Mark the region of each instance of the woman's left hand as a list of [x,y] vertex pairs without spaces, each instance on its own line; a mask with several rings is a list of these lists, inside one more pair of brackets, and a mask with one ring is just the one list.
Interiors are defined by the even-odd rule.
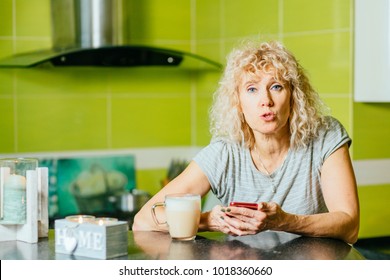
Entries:
[[237,235],[241,236],[244,235],[255,234],[265,230],[279,230],[285,221],[287,214],[283,211],[279,205],[273,202],[268,203],[262,202],[258,204],[258,209],[254,210],[242,207],[236,207],[230,206],[221,208],[221,218],[227,227],[229,228],[232,235]]

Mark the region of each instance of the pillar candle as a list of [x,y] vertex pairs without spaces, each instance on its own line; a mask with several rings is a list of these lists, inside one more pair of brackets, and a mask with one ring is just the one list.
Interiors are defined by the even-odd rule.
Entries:
[[4,183],[4,197],[3,201],[4,205],[3,212],[3,220],[0,222],[3,224],[24,224],[26,221],[26,178],[20,175],[10,174],[6,179]]

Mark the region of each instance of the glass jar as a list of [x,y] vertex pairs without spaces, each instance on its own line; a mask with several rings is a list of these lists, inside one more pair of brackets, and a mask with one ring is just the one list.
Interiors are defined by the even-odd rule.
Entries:
[[0,209],[0,224],[26,224],[26,203],[27,171],[31,170],[35,171],[38,166],[38,160],[31,158],[6,158],[4,159],[0,159],[0,180],[1,194]]

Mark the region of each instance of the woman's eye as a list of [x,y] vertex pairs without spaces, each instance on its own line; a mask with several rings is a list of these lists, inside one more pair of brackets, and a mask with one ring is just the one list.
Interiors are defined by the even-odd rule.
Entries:
[[254,87],[248,87],[247,90],[248,93],[252,93],[256,92],[256,88]]
[[278,84],[273,85],[271,86],[271,90],[279,91],[282,90],[282,86]]

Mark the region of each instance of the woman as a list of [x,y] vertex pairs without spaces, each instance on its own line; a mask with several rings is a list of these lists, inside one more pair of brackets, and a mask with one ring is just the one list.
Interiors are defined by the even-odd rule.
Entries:
[[[359,226],[359,206],[355,178],[348,149],[351,141],[344,128],[336,119],[325,115],[322,103],[310,84],[306,75],[294,56],[278,42],[256,44],[249,44],[240,49],[233,50],[230,55],[211,109],[211,131],[214,138],[209,145],[199,152],[183,173],[167,185],[146,204],[135,217],[133,230],[167,230],[155,225],[150,210],[153,203],[164,200],[165,195],[171,193],[196,193],[204,196],[211,189],[224,206],[215,206],[210,212],[202,213],[199,230],[210,231],[219,231],[233,235],[243,235],[254,234],[266,230],[284,231],[309,236],[337,238],[349,243],[356,243]],[[257,202],[257,210],[228,206],[233,201]]]

